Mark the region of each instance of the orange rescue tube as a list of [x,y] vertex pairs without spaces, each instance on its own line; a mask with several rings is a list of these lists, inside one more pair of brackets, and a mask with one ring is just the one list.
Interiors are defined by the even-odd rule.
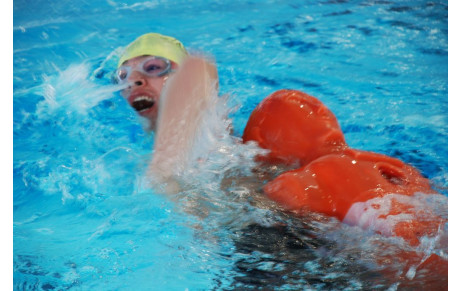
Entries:
[[[421,175],[415,168],[397,159],[380,154],[352,149],[347,146],[345,139],[335,116],[326,106],[317,99],[300,91],[290,90],[280,90],[270,95],[259,104],[251,115],[244,131],[243,142],[255,141],[263,148],[270,150],[269,154],[259,157],[259,160],[269,163],[281,163],[301,168],[285,172],[264,186],[263,190],[268,197],[276,202],[286,210],[301,216],[313,211],[335,217],[348,224],[371,230],[386,236],[399,237],[413,247],[421,246],[424,237],[446,240],[446,230],[447,216],[427,207],[426,201],[433,198],[443,200],[441,196],[432,189],[428,180]],[[440,290],[447,290],[447,260],[434,253],[427,258],[425,252],[407,251],[390,258],[382,257],[382,265],[386,265],[387,260],[399,260],[406,263],[408,268],[404,270],[381,270],[391,278],[399,277],[402,288],[416,288],[420,286]],[[412,271],[413,266],[418,272]]]
[[320,101],[314,97],[297,90],[279,90],[270,95],[261,102],[251,114],[243,134],[243,142],[256,141],[260,147],[271,150],[267,156],[259,157],[262,161],[272,163],[283,163],[293,165],[305,165],[319,157],[328,154],[341,151],[347,147],[344,136],[334,114]]
[[[366,207],[382,207],[379,203],[374,203],[355,209],[353,213],[349,214],[350,210],[355,203],[370,201],[376,198],[381,198],[387,195],[400,195],[411,196],[418,192],[429,194],[437,193],[431,189],[428,180],[421,175],[415,168],[400,161],[400,160],[379,154],[351,149],[347,149],[339,154],[330,154],[317,159],[305,166],[298,169],[286,172],[264,186],[264,191],[269,198],[275,201],[286,210],[301,214],[310,211],[319,212],[339,219],[353,225],[367,226],[366,222],[360,221]],[[419,245],[418,238],[424,235],[434,235],[445,221],[427,212],[422,215],[409,202],[391,198],[386,214],[376,217],[383,220],[385,216],[405,214],[415,218],[398,222],[390,230],[376,229],[377,231],[387,235],[400,236],[413,245]],[[415,219],[421,216],[427,218],[422,221]]]

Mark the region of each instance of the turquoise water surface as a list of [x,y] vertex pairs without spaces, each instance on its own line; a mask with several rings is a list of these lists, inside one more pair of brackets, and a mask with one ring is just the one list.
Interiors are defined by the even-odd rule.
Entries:
[[[220,109],[229,108],[235,136],[240,137],[250,113],[263,98],[278,89],[287,88],[302,90],[320,99],[336,114],[348,144],[353,147],[394,156],[418,168],[444,196],[448,195],[447,61],[448,57],[447,1],[299,1],[188,1],[184,0],[168,1],[84,1],[14,0],[13,90],[14,180],[14,234],[13,265],[15,290],[220,290],[243,289],[296,290],[398,290],[399,281],[380,277],[381,269],[373,259],[383,242],[396,251],[407,247],[402,243],[344,225],[333,219],[314,214],[303,222],[270,207],[258,207],[254,201],[262,199],[259,191],[237,184],[222,190],[219,183],[225,175],[238,175],[250,169],[252,152],[224,140],[213,164],[206,165],[191,188],[170,199],[146,187],[144,171],[152,154],[153,136],[145,132],[140,120],[110,82],[110,77],[122,48],[144,32],[157,32],[177,37],[191,51],[214,57],[219,72],[221,93],[229,96]],[[419,249],[427,254],[448,251],[435,248]],[[436,206],[442,213],[446,208],[447,199]],[[395,263],[389,268],[404,268]]]

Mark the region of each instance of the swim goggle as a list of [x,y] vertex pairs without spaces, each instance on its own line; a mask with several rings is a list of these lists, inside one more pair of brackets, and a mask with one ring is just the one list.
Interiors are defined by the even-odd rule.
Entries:
[[133,71],[137,71],[149,77],[162,77],[174,71],[171,68],[171,61],[163,57],[151,56],[136,65],[135,67],[126,65],[120,66],[115,72],[113,77],[113,81],[118,84],[124,84],[128,82],[129,77]]

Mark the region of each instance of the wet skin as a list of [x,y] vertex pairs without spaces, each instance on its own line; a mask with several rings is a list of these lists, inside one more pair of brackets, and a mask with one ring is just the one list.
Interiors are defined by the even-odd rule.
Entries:
[[[159,77],[150,77],[134,69],[128,78],[128,87],[121,91],[121,94],[137,112],[141,116],[149,120],[149,129],[156,130],[156,126],[158,113],[159,98],[166,81],[171,74]],[[141,56],[130,59],[123,63],[124,66],[130,66],[134,68],[140,63],[150,56]],[[174,71],[178,68],[178,64],[171,62],[171,67]]]

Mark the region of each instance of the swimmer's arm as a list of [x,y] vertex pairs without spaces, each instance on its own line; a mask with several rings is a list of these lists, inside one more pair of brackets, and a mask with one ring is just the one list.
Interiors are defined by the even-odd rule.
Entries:
[[189,56],[183,63],[180,68],[167,82],[160,98],[160,102],[154,150],[154,156],[149,166],[149,175],[154,179],[154,183],[167,183],[166,188],[171,188],[165,192],[176,192],[180,190],[180,184],[177,179],[181,171],[187,166],[186,162],[192,146],[196,132],[201,120],[202,112],[207,109],[213,96],[217,96],[216,92],[218,79],[215,65],[203,58],[195,56]]

